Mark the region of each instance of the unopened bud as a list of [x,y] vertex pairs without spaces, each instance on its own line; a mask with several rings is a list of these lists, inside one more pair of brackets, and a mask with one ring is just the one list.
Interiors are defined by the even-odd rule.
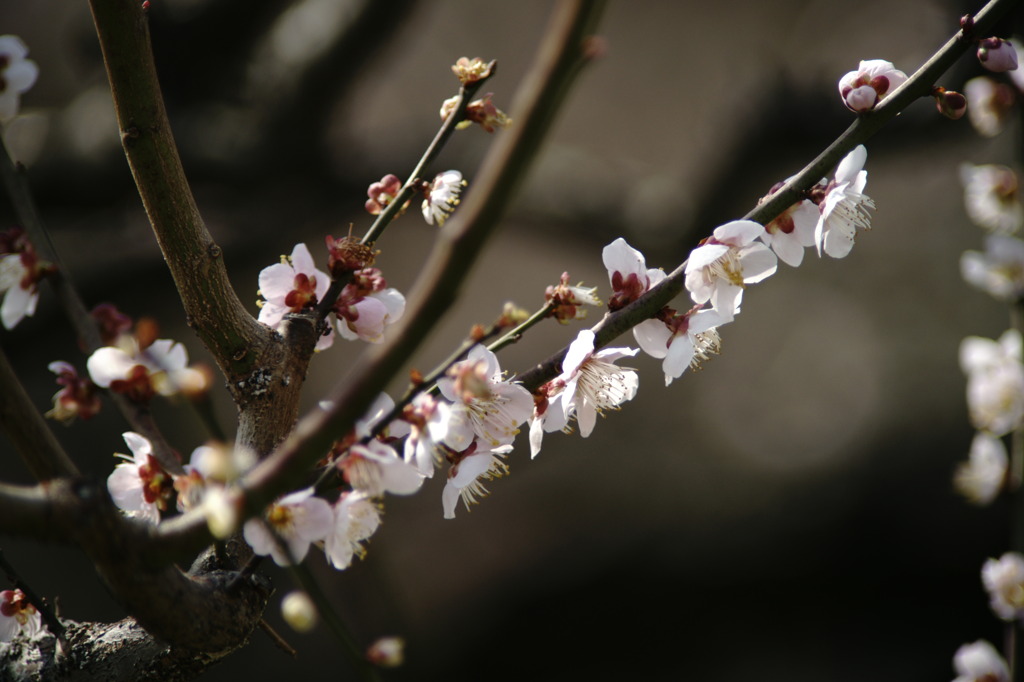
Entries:
[[1016,51],[1010,42],[996,37],[990,37],[980,41],[977,56],[983,67],[992,72],[1002,72],[1016,70],[1018,65]]
[[935,99],[938,111],[944,116],[953,120],[958,120],[967,112],[967,101],[964,95],[958,92],[952,91],[948,91],[941,87],[936,87],[932,93]]
[[296,631],[302,633],[308,632],[316,626],[318,619],[317,609],[308,595],[301,591],[292,591],[283,598],[281,604],[281,610],[282,616],[289,626]]
[[515,305],[513,302],[506,302],[503,307],[502,315],[499,319],[498,326],[503,327],[511,327],[516,326],[526,321],[530,317],[530,313],[525,309]]
[[225,489],[220,487],[213,487],[208,489],[203,499],[203,507],[210,532],[216,539],[227,539],[237,530],[239,523],[239,500]]

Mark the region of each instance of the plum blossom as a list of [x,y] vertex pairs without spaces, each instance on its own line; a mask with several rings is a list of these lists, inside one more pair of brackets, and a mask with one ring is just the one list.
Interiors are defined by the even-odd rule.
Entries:
[[960,259],[961,274],[966,282],[1000,300],[1012,302],[1024,297],[1024,241],[1014,237],[993,234],[985,238],[985,252],[966,251]]
[[119,347],[107,346],[98,349],[87,359],[87,368],[92,381],[98,386],[121,393],[138,402],[146,402],[156,394],[167,396],[177,394],[183,387],[197,384],[195,373],[201,371],[188,367],[187,352],[182,344],[168,339],[156,339],[146,347],[141,347],[137,339],[131,336],[123,336],[119,342]]
[[617,366],[615,362],[622,358],[635,356],[639,349],[631,348],[606,348],[595,351],[595,333],[591,330],[582,330],[570,345],[562,362],[562,373],[551,382],[564,388],[549,401],[548,410],[557,410],[561,413],[557,419],[566,423],[575,415],[582,437],[588,437],[593,430],[598,415],[609,409],[618,409],[621,404],[633,398],[638,390],[638,376],[634,370]]
[[907,80],[906,74],[895,68],[891,61],[877,60],[861,60],[858,70],[847,73],[839,81],[839,91],[845,105],[855,112],[861,113],[871,110],[885,97],[890,94]]
[[477,82],[490,76],[492,70],[493,64],[484,62],[481,58],[476,58],[470,59],[466,57],[460,57],[451,68],[453,72],[459,80],[462,85],[465,85]]
[[425,188],[424,193],[425,197],[422,203],[422,211],[424,219],[428,224],[442,226],[460,202],[459,196],[466,184],[460,171],[450,170],[436,176],[430,185]]
[[989,559],[984,563],[981,574],[983,584],[990,597],[990,605],[997,616],[1008,621],[1024,616],[1024,556],[1016,552],[1007,552],[999,559]]
[[336,465],[350,485],[370,497],[377,497],[387,493],[406,495],[414,493],[422,486],[424,475],[413,465],[402,459],[392,447],[374,438],[366,443],[355,443],[350,446],[346,454],[339,458]]
[[1005,446],[1001,440],[983,432],[978,432],[972,442],[969,455],[969,460],[958,467],[954,477],[954,483],[957,490],[972,503],[983,506],[991,503],[1003,488],[1008,466],[1008,458]]
[[548,286],[545,292],[545,303],[551,307],[550,315],[564,325],[573,320],[584,319],[586,315],[586,310],[584,306],[600,306],[601,302],[596,295],[596,287],[586,288],[581,285],[569,285],[569,272],[563,272],[558,285]]
[[542,449],[543,435],[548,433],[567,430],[569,426],[568,419],[572,417],[572,413],[566,414],[564,407],[560,400],[556,402],[555,409],[551,409],[553,399],[565,391],[565,384],[556,378],[540,386],[534,394],[534,410],[530,420],[529,440],[531,451],[531,459],[535,459]]
[[730,321],[713,309],[695,306],[685,314],[679,315],[672,311],[657,318],[647,320],[634,327],[633,333],[642,350],[652,357],[663,360],[662,367],[667,387],[689,367],[697,369],[703,361],[719,353],[720,339],[716,328]]
[[[461,130],[470,126],[474,123],[479,124],[486,132],[491,133],[498,128],[504,128],[512,125],[512,119],[494,105],[491,99],[494,93],[487,93],[482,98],[472,101],[467,105],[463,119],[456,124],[456,129]],[[459,103],[458,95],[444,101],[440,110],[440,118],[445,121],[457,107]]]
[[337,321],[338,332],[346,341],[359,339],[372,343],[382,343],[385,328],[399,320],[404,313],[406,301],[404,297],[397,289],[389,288],[379,268],[365,268],[353,273],[351,282],[344,287],[333,308]]
[[1015,172],[1007,167],[999,165],[979,165],[963,164],[960,168],[960,174],[965,193],[964,199],[966,214],[975,224],[992,233],[999,234],[1015,234],[1024,222],[1024,210],[1018,198],[1018,181]]
[[256,464],[257,458],[251,450],[243,447],[232,447],[223,443],[213,442],[195,448],[188,463],[183,466],[184,475],[174,476],[174,488],[177,492],[177,506],[180,512],[204,506],[207,495],[213,488],[221,488],[237,479],[246,471]]
[[622,238],[618,238],[603,248],[602,259],[608,273],[613,292],[608,302],[609,309],[613,311],[620,309],[636,299],[664,279],[666,275],[663,270],[646,267],[644,255],[632,247]]
[[[290,256],[281,256],[281,262],[263,269],[259,276],[259,294],[266,300],[258,302],[260,309],[258,321],[279,331],[284,332],[283,320],[286,314],[300,311],[315,306],[329,290],[330,278],[328,274],[317,269],[307,246],[303,242],[295,245]],[[320,337],[316,345],[316,350],[324,350],[333,344],[333,333],[330,329],[326,335]]]
[[465,451],[456,454],[448,473],[448,479],[442,493],[442,504],[445,519],[453,519],[458,501],[462,500],[467,511],[482,498],[490,494],[481,481],[497,479],[508,473],[508,467],[503,458],[512,450],[512,445],[504,445],[491,449],[484,446],[477,439]]
[[363,543],[375,533],[380,524],[380,508],[366,494],[356,491],[349,491],[342,494],[332,508],[334,520],[331,532],[326,537],[324,549],[329,563],[338,570],[342,570],[350,566],[354,557],[362,558],[366,551]]
[[21,633],[30,639],[42,629],[42,620],[41,615],[35,606],[28,601],[24,592],[20,589],[0,591],[0,642],[10,642]]
[[[291,565],[292,560],[299,563],[305,558],[311,543],[325,539],[333,531],[334,515],[330,505],[324,500],[315,496],[313,488],[307,488],[282,497],[267,508],[262,518],[251,519],[243,525],[243,537],[256,554],[263,556],[270,554],[279,566]],[[267,526],[286,544],[286,550],[280,546]]]
[[873,200],[863,193],[866,184],[867,172],[862,170],[867,157],[864,145],[859,145],[840,162],[833,179],[824,189],[825,194],[819,205],[820,216],[815,229],[814,238],[820,255],[822,251],[834,258],[843,258],[852,250],[857,230],[870,230],[870,215],[867,210],[875,207]]
[[952,682],[1010,682],[1009,670],[1005,661],[991,644],[984,640],[979,640],[973,643],[961,646],[957,651],[954,657],[954,666],[958,677]]
[[64,361],[55,361],[48,364],[48,369],[57,375],[57,383],[63,387],[52,397],[53,408],[47,412],[45,416],[69,425],[77,417],[88,420],[100,411],[101,403],[96,387],[87,377],[80,376],[74,366]]
[[33,246],[25,236],[22,228],[13,228],[0,234],[0,291],[3,295],[3,301],[0,305],[0,321],[6,329],[13,329],[24,317],[33,315],[37,307],[39,295],[38,283],[55,269],[53,265],[39,258]]
[[373,642],[366,652],[366,657],[369,662],[378,667],[391,668],[399,667],[404,662],[404,654],[405,642],[403,638],[390,636],[392,637],[382,637]]
[[733,319],[741,303],[745,285],[759,282],[775,273],[777,266],[777,257],[766,245],[756,241],[765,231],[762,225],[749,220],[737,220],[715,228],[712,237],[707,238],[690,254],[685,267],[685,285],[695,303],[703,304],[709,301],[726,323]]
[[967,375],[967,405],[972,424],[978,429],[989,432],[994,436],[1002,436],[1024,423],[1024,365],[1022,361],[1022,342],[1020,333],[1010,328],[996,341],[979,337],[967,337],[960,345],[960,366]]
[[450,417],[451,405],[445,401],[436,399],[428,393],[420,393],[403,411],[402,419],[409,424],[410,433],[405,442],[403,457],[406,462],[413,463],[421,474],[427,477],[433,477],[435,465],[439,460],[439,447],[444,441],[447,433]]
[[149,440],[134,431],[121,434],[132,453],[132,458],[122,454],[114,455],[126,460],[117,465],[107,480],[107,488],[115,504],[130,515],[154,524],[160,522],[160,511],[166,511],[168,502],[174,495],[173,479],[163,468],[152,454],[152,446]]
[[987,76],[978,76],[967,81],[964,85],[964,95],[967,100],[968,119],[979,134],[986,137],[994,137],[1001,132],[1010,118],[1016,98],[1014,91],[1009,85],[998,82]]
[[[812,201],[801,200],[788,208],[765,226],[765,231],[759,238],[773,250],[780,260],[793,267],[798,267],[802,262],[805,248],[814,245],[814,231],[820,215],[818,208]],[[766,201],[786,183],[778,183],[757,203],[761,204]]]
[[447,375],[436,382],[443,397],[452,403],[443,443],[456,452],[464,451],[477,437],[490,447],[511,443],[519,432],[519,428],[532,414],[533,398],[527,390],[518,384],[503,381],[501,369],[496,354],[477,344],[468,354],[466,359],[452,366]]
[[33,86],[38,76],[38,67],[34,61],[26,59],[28,48],[19,37],[12,35],[2,35],[0,39],[0,123],[6,122],[14,118],[18,113],[20,105],[20,96]]
[[997,37],[991,37],[980,40],[977,56],[982,66],[988,70],[996,73],[1016,70],[1018,66],[1017,52],[1011,42]]

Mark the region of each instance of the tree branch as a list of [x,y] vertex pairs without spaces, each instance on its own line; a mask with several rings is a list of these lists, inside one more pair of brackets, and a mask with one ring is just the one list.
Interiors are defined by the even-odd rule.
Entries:
[[79,476],[79,471],[50,430],[43,417],[35,407],[9,362],[5,352],[0,348],[0,386],[4,387],[0,392],[0,426],[10,439],[24,462],[36,479],[42,481],[64,476]]
[[181,297],[189,322],[212,353],[229,381],[246,374],[257,361],[253,349],[269,342],[272,332],[254,320],[239,300],[228,279],[220,248],[208,232],[198,211],[180,161],[164,106],[153,60],[145,14],[137,0],[89,0],[108,75],[126,156],[152,227]]
[[[256,514],[276,496],[300,484],[312,464],[327,452],[337,435],[346,431],[413,353],[451,303],[477,255],[505,209],[549,127],[558,106],[582,65],[592,57],[587,38],[603,7],[603,2],[576,0],[559,3],[534,64],[519,89],[511,109],[515,124],[499,136],[479,172],[473,191],[441,231],[439,239],[415,286],[406,313],[390,340],[370,350],[368,360],[360,364],[351,375],[344,377],[327,397],[334,402],[330,411],[317,411],[301,420],[282,445],[241,480],[245,516]],[[168,559],[191,552],[209,541],[210,536],[201,513],[191,513],[160,524],[155,552],[166,552]]]
[[[823,152],[766,201],[748,213],[744,218],[767,225],[799,199],[802,193],[810,189],[853,148],[867,140],[914,101],[929,94],[936,80],[973,45],[971,39],[959,31],[900,87],[887,97],[873,110],[860,116]],[[659,284],[622,309],[608,314],[592,328],[595,333],[595,348],[604,347],[619,336],[654,315],[684,290],[685,260]],[[534,391],[545,382],[557,376],[568,348],[567,346],[539,364],[515,377],[527,390]],[[974,18],[973,36],[983,35],[993,27],[998,19],[1021,0],[991,0]]]

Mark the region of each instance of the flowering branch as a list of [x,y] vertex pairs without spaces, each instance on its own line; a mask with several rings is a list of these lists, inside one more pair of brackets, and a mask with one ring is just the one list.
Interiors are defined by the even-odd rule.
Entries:
[[[901,86],[885,97],[877,107],[863,114],[813,161],[764,202],[749,212],[744,218],[766,225],[779,216],[813,186],[852,149],[874,135],[881,127],[918,98],[929,95],[937,78],[971,47],[972,41],[961,29]],[[595,332],[595,347],[602,348],[625,332],[655,315],[684,289],[686,275],[684,262],[672,271],[664,280],[622,309],[609,313],[591,329]],[[534,367],[517,375],[516,380],[529,390],[536,390],[540,385],[558,375],[563,360],[568,350],[568,346]],[[991,0],[974,18],[973,33],[984,35],[1018,0]]]
[[90,4],[110,83],[124,149],[144,206],[183,303],[189,322],[212,353],[229,380],[246,375],[257,362],[262,348],[270,342],[272,332],[254,320],[241,303],[229,282],[220,247],[216,244],[203,223],[184,173],[165,110],[153,60],[145,11],[137,0],[91,0]]
[[[587,38],[600,14],[604,3],[581,0],[559,4],[534,65],[517,92],[514,106],[516,125],[498,139],[482,166],[474,192],[445,225],[415,289],[419,293],[390,340],[372,350],[368,359],[334,388],[327,397],[334,404],[328,411],[318,411],[302,419],[280,447],[241,479],[240,486],[244,516],[256,514],[277,495],[301,484],[311,464],[329,450],[338,433],[346,432],[427,335],[448,307],[467,273],[465,264],[473,261],[510,200],[551,123],[554,113],[582,64],[593,58]],[[194,551],[210,541],[205,519],[201,513],[189,513],[160,525],[153,551],[171,559]]]
[[[32,243],[44,259],[56,266],[47,278],[78,337],[89,354],[104,346],[96,321],[88,311],[63,264],[37,209],[22,166],[14,162],[7,148],[0,138],[0,180],[12,202],[18,220],[27,233]],[[150,416],[147,408],[112,390],[109,395],[132,429],[144,435],[154,445],[154,453],[164,467],[171,471],[180,471],[180,466],[169,445]]]

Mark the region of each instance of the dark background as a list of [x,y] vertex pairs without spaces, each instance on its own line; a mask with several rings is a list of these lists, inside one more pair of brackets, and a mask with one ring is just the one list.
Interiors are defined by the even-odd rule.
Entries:
[[[489,485],[493,495],[452,521],[442,520],[439,475],[412,498],[387,498],[385,521],[363,562],[340,574],[311,558],[326,590],[363,642],[391,634],[407,638],[407,663],[388,680],[641,679],[930,680],[952,678],[951,656],[962,642],[1003,637],[980,585],[979,566],[1008,546],[1008,507],[973,508],[954,495],[950,476],[971,443],[956,348],[965,335],[997,336],[1007,327],[1006,307],[967,287],[958,276],[961,252],[981,248],[982,234],[965,219],[958,176],[959,163],[1014,163],[1020,152],[1016,129],[986,141],[922,100],[869,142],[867,191],[879,206],[872,226],[846,260],[809,258],[746,292],[743,315],[723,330],[723,355],[665,389],[658,361],[638,358],[642,389],[636,399],[600,422],[589,440],[555,434],[534,462],[521,441],[511,457],[512,476]],[[911,73],[956,30],[958,17],[979,3],[742,0],[734,3],[611,2],[601,26],[608,53],[582,76],[503,226],[472,273],[463,296],[410,365],[424,371],[445,356],[472,323],[492,321],[506,299],[532,309],[563,270],[608,294],[600,249],[619,235],[646,253],[649,266],[674,267],[714,226],[745,214],[773,183],[796,172],[852,121],[836,93],[836,81],[861,59],[884,58]],[[407,174],[439,124],[438,107],[457,87],[448,67],[461,55],[498,59],[499,73],[486,87],[507,108],[546,26],[550,3],[541,2],[344,2],[340,0],[152,0],[151,25],[170,115],[198,201],[243,300],[256,300],[256,274],[302,240],[323,263],[322,235],[366,230],[365,187],[386,173]],[[42,70],[6,140],[29,169],[44,218],[88,303],[112,301],[132,315],[151,315],[198,360],[205,352],[187,327],[124,163],[87,4],[37,0],[0,5],[0,30],[21,35]],[[5,554],[43,594],[58,596],[63,616],[83,620],[123,617],[80,554],[73,550],[5,540]],[[344,656],[323,628],[303,637],[281,625],[275,602],[267,616],[301,654],[290,660],[263,634],[201,678],[212,680],[297,675],[313,680],[350,678]],[[56,388],[45,364],[58,358],[84,365],[52,296],[44,291],[38,314],[0,337],[42,410]],[[378,262],[393,285],[408,292],[435,231],[412,212],[385,233]],[[57,431],[80,466],[100,478],[109,475],[124,427],[110,406],[98,419]],[[578,329],[550,324],[501,354],[503,368],[522,370],[566,344]],[[339,341],[312,364],[308,407],[359,358],[362,346]],[[474,128],[457,134],[434,170],[461,169],[471,181],[491,137]],[[174,445],[186,454],[205,439],[194,417],[177,406],[160,404],[157,411]],[[0,441],[5,481],[30,482],[7,443]],[[980,69],[965,59],[941,84],[954,89]],[[229,427],[234,409],[219,389],[218,414]],[[290,589],[286,575],[270,570],[281,594]]]

